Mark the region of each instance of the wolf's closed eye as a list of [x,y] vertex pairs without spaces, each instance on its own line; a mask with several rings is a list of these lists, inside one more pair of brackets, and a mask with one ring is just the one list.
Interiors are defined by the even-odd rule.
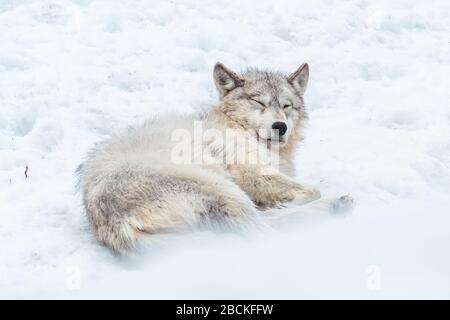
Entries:
[[266,105],[262,102],[256,99],[252,98],[249,99],[257,103],[263,107],[266,108]]

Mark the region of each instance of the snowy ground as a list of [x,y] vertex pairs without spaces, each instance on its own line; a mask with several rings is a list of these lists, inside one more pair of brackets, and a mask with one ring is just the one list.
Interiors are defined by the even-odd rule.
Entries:
[[[86,297],[149,298],[450,298],[450,3],[446,1],[330,1],[204,1],[0,0],[0,298],[82,298]],[[78,195],[74,191],[74,170],[93,143],[156,114],[190,113],[209,105],[217,98],[212,84],[212,67],[217,60],[237,69],[255,65],[290,72],[307,60],[312,72],[306,98],[310,118],[306,139],[297,152],[298,177],[319,187],[325,196],[350,192],[358,203],[353,213],[345,218],[290,222],[272,230],[256,230],[246,237],[205,232],[173,237],[147,254],[130,259],[119,259],[94,241],[87,226]]]

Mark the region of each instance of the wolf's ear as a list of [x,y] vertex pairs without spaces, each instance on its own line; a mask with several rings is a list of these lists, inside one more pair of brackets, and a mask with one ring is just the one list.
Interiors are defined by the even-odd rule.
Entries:
[[288,76],[288,80],[291,85],[298,91],[301,96],[303,95],[306,89],[308,83],[309,75],[309,67],[307,63],[303,63],[295,72]]
[[218,62],[215,65],[213,74],[214,76],[214,81],[217,89],[221,98],[237,87],[242,86],[244,82],[244,79],[236,73],[226,68],[222,63]]

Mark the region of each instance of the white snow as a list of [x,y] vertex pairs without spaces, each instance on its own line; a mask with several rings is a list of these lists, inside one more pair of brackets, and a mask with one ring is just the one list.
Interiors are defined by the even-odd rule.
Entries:
[[[430,298],[450,298],[450,3],[446,1],[330,1],[265,1],[199,1],[13,0],[0,0],[0,298]],[[295,220],[272,230],[255,230],[247,236],[201,232],[170,237],[155,249],[129,259],[118,258],[96,242],[89,231],[76,190],[74,170],[94,143],[154,115],[196,112],[210,106],[216,99],[211,72],[216,60],[238,70],[251,66],[277,69],[289,73],[305,61],[310,63],[311,75],[306,101],[310,117],[306,137],[297,154],[298,178],[317,186],[325,196],[352,193],[357,205],[352,214],[340,219]],[[23,174],[28,164],[28,178]]]

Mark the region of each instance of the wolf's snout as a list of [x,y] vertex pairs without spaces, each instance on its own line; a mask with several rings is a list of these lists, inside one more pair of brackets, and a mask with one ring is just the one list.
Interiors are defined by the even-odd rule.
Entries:
[[273,123],[272,128],[280,137],[284,135],[285,134],[287,130],[287,126],[286,123],[279,121]]

